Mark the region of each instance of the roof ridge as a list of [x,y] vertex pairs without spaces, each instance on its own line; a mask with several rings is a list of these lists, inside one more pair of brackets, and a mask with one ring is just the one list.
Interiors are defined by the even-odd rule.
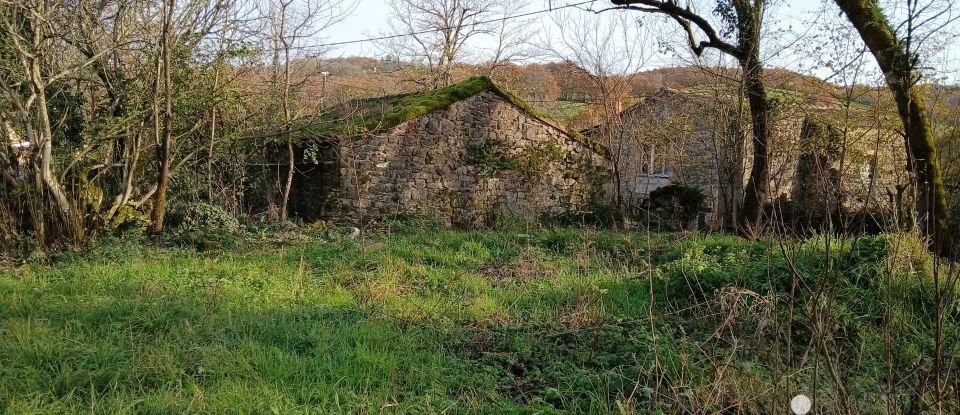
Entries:
[[[488,76],[478,75],[447,86],[393,97],[400,97],[392,108],[381,116],[370,119],[367,124],[370,130],[385,130],[405,122],[439,110],[447,109],[453,104],[467,99],[483,92],[492,92],[522,111],[546,125],[557,130],[601,155],[609,157],[609,150],[573,129],[567,127],[544,112],[530,105],[512,93],[497,85]],[[380,97],[384,99],[390,97]]]

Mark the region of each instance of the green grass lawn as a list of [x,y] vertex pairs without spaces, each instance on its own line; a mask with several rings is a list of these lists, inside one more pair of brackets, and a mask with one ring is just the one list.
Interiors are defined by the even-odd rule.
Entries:
[[[788,267],[773,241],[750,242],[729,236],[688,236],[563,229],[523,233],[515,231],[426,231],[379,236],[365,242],[309,240],[281,245],[248,241],[230,249],[200,252],[190,248],[158,247],[112,238],[83,253],[54,254],[44,263],[0,271],[0,410],[10,413],[633,413],[701,408],[706,414],[734,404],[745,411],[775,411],[789,393],[788,385],[802,387],[818,374],[804,371],[786,380],[773,350],[802,352],[805,345],[770,344],[785,328],[776,326],[785,314],[783,295],[792,280],[780,274]],[[856,333],[862,362],[850,365],[875,371],[851,377],[850,392],[879,405],[880,391],[875,388],[877,339],[863,337],[879,330],[870,322],[879,312],[861,299],[882,292],[853,277],[838,297]],[[840,244],[836,258],[853,257],[846,271],[880,264],[886,256],[882,237]],[[822,278],[823,242],[810,241],[790,244],[805,278]],[[732,322],[694,309],[699,305],[721,307],[732,287],[742,287],[743,314]],[[799,316],[793,335],[799,344],[809,331]],[[919,284],[896,286],[910,302]],[[725,356],[737,358],[732,366],[706,364]],[[822,386],[825,406],[835,397],[828,385]],[[924,353],[920,348],[905,352],[904,360]],[[925,305],[916,308],[900,308],[906,317]],[[730,367],[718,378],[716,367]]]

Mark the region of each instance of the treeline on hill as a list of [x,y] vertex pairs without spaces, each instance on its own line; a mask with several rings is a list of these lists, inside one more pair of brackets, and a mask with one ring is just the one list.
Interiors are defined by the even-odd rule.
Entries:
[[[573,61],[565,60],[556,62],[517,64],[507,62],[491,68],[489,64],[457,64],[452,70],[453,81],[458,81],[480,74],[487,75],[498,84],[518,95],[526,101],[546,110],[553,116],[578,128],[590,127],[603,121],[599,108],[605,100],[616,99],[625,107],[664,88],[685,89],[721,83],[733,91],[740,87],[740,75],[737,69],[718,67],[672,67],[655,69],[624,75],[608,75],[602,80]],[[349,97],[372,97],[409,92],[418,86],[411,81],[410,72],[418,68],[418,64],[390,58],[348,57],[312,62],[302,68],[316,74],[327,72],[327,93]],[[791,70],[773,68],[767,74],[767,80],[771,88],[799,92],[814,101],[836,102],[836,96],[841,95],[841,88],[815,77],[800,74]],[[862,85],[856,95],[861,103],[869,105],[875,102],[876,88]],[[604,96],[603,82],[612,90],[612,97]],[[955,101],[956,92],[948,96]]]
[[[219,206],[235,217],[286,220],[291,178],[268,166],[267,149],[292,149],[294,144],[315,134],[330,117],[326,108],[356,98],[406,92],[417,87],[408,79],[422,67],[393,60],[358,58],[323,60],[301,58],[312,54],[304,27],[323,27],[334,20],[278,24],[291,15],[280,6],[246,10],[227,0],[190,2],[78,2],[75,8],[46,2],[4,3],[0,6],[0,197],[0,244],[6,249],[27,250],[65,243],[80,243],[96,235],[129,227],[162,231],[168,210],[176,212],[198,202]],[[582,129],[602,121],[605,107],[623,108],[664,87],[683,88],[721,84],[737,91],[741,71],[721,68],[667,68],[601,79],[570,61],[551,63],[483,65],[456,64],[451,75],[455,81],[481,72],[568,124]],[[883,89],[857,85],[846,91],[818,79],[772,68],[766,76],[771,89],[802,95],[806,103],[856,101],[889,115],[895,108]],[[958,195],[960,149],[956,89],[927,87],[944,164],[944,181],[954,201]],[[263,183],[275,183],[279,194],[263,194]]]

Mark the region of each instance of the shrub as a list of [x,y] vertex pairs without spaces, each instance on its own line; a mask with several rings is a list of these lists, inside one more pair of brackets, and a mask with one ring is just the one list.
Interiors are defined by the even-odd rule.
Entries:
[[686,228],[706,206],[706,194],[702,188],[680,182],[677,182],[657,189],[650,193],[647,201],[644,205],[648,206],[647,214],[650,214],[659,219],[662,225],[668,228]]
[[223,208],[217,205],[202,203],[197,203],[187,204],[179,216],[179,228],[186,230],[195,230],[216,231],[235,232],[239,231],[240,227],[239,221]]
[[150,218],[148,214],[131,206],[122,206],[117,212],[107,225],[109,229],[118,231],[137,230],[145,231],[150,224]]

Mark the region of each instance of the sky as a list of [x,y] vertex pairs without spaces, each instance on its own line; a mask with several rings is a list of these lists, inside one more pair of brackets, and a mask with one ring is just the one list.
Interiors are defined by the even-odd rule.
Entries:
[[[863,47],[858,42],[845,45],[836,41],[835,33],[820,26],[826,18],[834,18],[840,14],[832,4],[825,8],[835,15],[824,17],[824,0],[772,0],[773,5],[766,19],[767,30],[778,32],[774,41],[765,41],[768,57],[766,61],[769,66],[783,67],[822,77],[836,77],[836,71],[829,68],[831,56],[842,54],[836,48],[816,50],[810,45],[817,43],[840,44],[840,49],[846,48],[848,55]],[[389,34],[390,0],[358,0],[358,5],[352,13],[323,33],[322,43],[346,42]],[[375,42],[368,41],[335,47],[327,53],[332,57],[361,56],[376,57],[385,55]],[[518,0],[526,3],[526,12],[547,9],[551,3],[554,7],[582,1],[578,0]],[[651,60],[645,69],[681,64],[689,58],[664,58]],[[552,24],[547,14],[536,15],[537,23],[548,29]],[[484,47],[484,43],[492,44],[492,39],[474,38],[474,47]],[[591,7],[598,9],[611,5],[607,0],[599,0]],[[946,51],[939,52],[947,57],[957,46],[945,46]],[[591,12],[568,8],[571,13],[593,14]],[[866,62],[866,70],[875,70],[873,62]],[[957,79],[948,73],[947,78]]]
[[[354,11],[342,21],[336,24],[324,34],[324,43],[332,43],[350,41],[378,36],[389,32],[390,0],[360,0],[358,5]],[[785,4],[776,7],[775,12],[782,16],[797,20],[814,15],[815,11],[820,8],[821,0],[786,0]],[[332,53],[337,56],[377,56],[382,54],[372,42],[363,42],[337,47]],[[531,11],[544,9],[548,8],[547,0],[516,0],[527,4],[527,10]],[[554,6],[579,2],[574,0],[552,0]],[[597,1],[595,8],[609,4],[607,1]],[[583,11],[579,13],[590,13]]]

